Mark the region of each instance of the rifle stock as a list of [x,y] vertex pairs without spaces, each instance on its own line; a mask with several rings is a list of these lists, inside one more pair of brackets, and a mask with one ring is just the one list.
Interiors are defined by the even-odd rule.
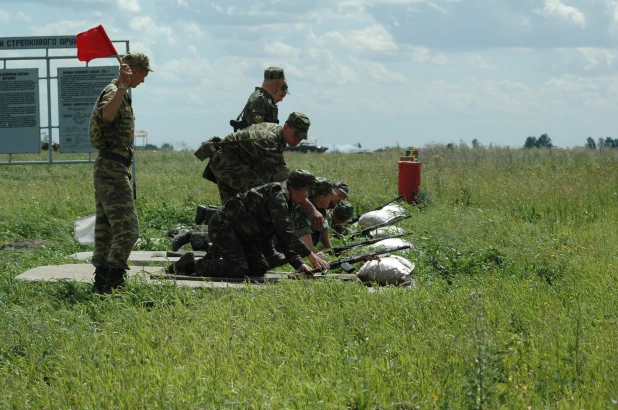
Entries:
[[[401,199],[406,195],[402,194],[390,201],[369,211],[370,212],[376,211],[381,209],[387,206],[392,203],[397,201]],[[350,220],[345,224],[350,225],[356,223],[360,218],[360,216]]]

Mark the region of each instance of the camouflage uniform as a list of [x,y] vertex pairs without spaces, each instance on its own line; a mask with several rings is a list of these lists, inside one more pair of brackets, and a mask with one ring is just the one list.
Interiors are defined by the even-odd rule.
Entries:
[[195,261],[195,272],[201,276],[243,277],[249,275],[256,276],[263,275],[269,269],[261,245],[275,235],[290,264],[297,270],[302,264],[301,258],[310,255],[310,250],[303,244],[295,233],[290,217],[290,211],[293,204],[286,183],[267,183],[235,196],[226,202],[222,209],[210,219],[208,234],[212,241],[213,253],[220,255],[222,259],[214,259],[202,258]]
[[[301,238],[306,235],[311,235],[314,247],[320,240],[322,230],[314,230],[312,226],[311,220],[309,215],[303,207],[296,205],[294,208],[292,217],[296,234]],[[333,193],[334,186],[330,181],[324,178],[317,178],[317,181],[309,198],[309,200],[322,215],[325,223],[323,229],[327,229],[329,225],[329,221],[327,217],[327,209],[318,208],[313,199],[313,197]]]
[[[279,182],[285,180],[289,171],[286,167],[283,152],[286,145],[283,136],[283,128],[279,125],[267,123],[253,125],[224,138],[220,150],[214,153],[207,166],[215,176],[222,203],[237,194],[269,182]],[[224,143],[228,141],[240,141],[231,143]]]
[[[111,123],[105,122],[102,117],[102,108],[117,92],[116,80],[113,80],[102,92],[96,102],[90,118],[89,138],[93,147],[102,151],[94,162],[93,177],[95,193],[95,208],[96,220],[95,225],[93,263],[94,267],[129,270],[127,262],[131,251],[139,236],[139,225],[132,192],[130,163],[133,156],[134,126],[134,116],[129,95],[125,94],[119,109]],[[109,159],[110,156],[121,159]],[[123,165],[122,159],[126,160]]]
[[[253,125],[235,133],[229,134],[222,141],[215,143],[216,147],[212,147],[214,152],[203,175],[208,179],[217,183],[221,199],[223,204],[233,196],[269,182],[280,182],[285,180],[289,173],[283,154],[286,144],[283,127],[272,123],[264,123]],[[305,114],[293,111],[285,122],[299,139],[307,139],[307,132],[310,126],[310,121]]]
[[[278,115],[278,108],[272,95],[264,89],[260,87],[256,87],[254,92],[250,95],[242,113],[242,120],[246,126],[262,123],[274,123],[279,124]],[[278,67],[270,67],[264,70],[264,80],[274,80],[285,79],[284,70]],[[287,84],[286,81],[284,90],[287,94]]]
[[256,87],[254,92],[250,96],[243,110],[242,119],[247,126],[263,123],[279,123],[278,116],[278,108],[273,97],[264,89],[260,87]]
[[340,202],[336,207],[328,212],[329,224],[333,231],[339,236],[343,236],[348,234],[348,230],[346,224],[336,224],[335,221],[346,221],[352,218],[354,212],[354,208],[352,204],[345,200]]

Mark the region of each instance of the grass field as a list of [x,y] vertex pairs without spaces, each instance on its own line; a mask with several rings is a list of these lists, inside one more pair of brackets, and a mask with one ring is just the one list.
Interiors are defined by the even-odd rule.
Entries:
[[[92,165],[41,165],[0,167],[0,303],[0,408],[90,409],[217,408],[387,409],[438,408],[618,408],[618,158],[618,150],[538,150],[428,146],[419,151],[423,167],[421,205],[407,208],[413,217],[402,222],[416,248],[406,255],[419,269],[415,288],[383,287],[372,293],[364,285],[333,280],[301,281],[222,291],[182,289],[131,281],[120,297],[95,296],[86,283],[31,284],[13,280],[19,273],[42,264],[74,263],[68,254],[88,250],[73,238],[74,220],[93,213]],[[217,204],[216,187],[200,177],[204,166],[189,152],[137,152],[138,211],[142,232],[139,249],[162,250],[169,246],[149,240],[164,236],[167,229],[192,223],[197,204]],[[289,166],[349,183],[352,201],[360,214],[397,196],[397,149],[377,153],[345,154],[285,154]],[[80,156],[58,154],[58,158],[75,159]]]

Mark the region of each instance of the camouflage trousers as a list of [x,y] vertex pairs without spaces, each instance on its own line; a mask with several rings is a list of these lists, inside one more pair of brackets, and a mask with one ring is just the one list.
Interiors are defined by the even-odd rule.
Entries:
[[210,247],[209,243],[210,239],[207,232],[196,231],[191,233],[190,242],[192,250],[197,251],[208,251]]
[[262,246],[261,241],[251,242],[241,240],[235,231],[223,221],[221,219],[221,212],[219,211],[210,219],[208,234],[212,242],[213,253],[220,256],[221,259],[213,259],[203,258],[196,260],[195,265],[196,273],[201,276],[212,277],[230,277],[241,278],[247,276],[262,276],[268,271],[268,264],[262,252]]
[[95,213],[94,250],[92,262],[95,267],[128,270],[127,260],[139,236],[139,225],[130,178],[130,169],[118,162],[98,157],[95,161],[93,172],[93,177],[95,193]]

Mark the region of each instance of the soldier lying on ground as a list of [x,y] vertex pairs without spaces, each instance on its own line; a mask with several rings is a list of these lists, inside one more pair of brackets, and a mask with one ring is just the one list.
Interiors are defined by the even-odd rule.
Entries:
[[337,205],[329,214],[329,223],[331,228],[336,236],[337,237],[341,237],[348,234],[348,230],[346,224],[352,217],[354,213],[354,209],[353,205],[349,202],[344,200]]
[[307,199],[310,189],[315,183],[315,177],[307,171],[295,170],[290,173],[286,181],[279,183],[269,183],[232,197],[209,221],[208,234],[212,242],[211,257],[195,259],[192,253],[185,254],[179,260],[168,267],[168,272],[173,273],[193,274],[201,276],[228,277],[261,276],[267,272],[268,264],[263,252],[263,242],[269,240],[274,236],[290,264],[300,272],[312,272],[311,268],[303,262],[302,258],[307,257],[315,269],[327,270],[330,265],[310,251],[295,233],[291,219],[291,208]]

